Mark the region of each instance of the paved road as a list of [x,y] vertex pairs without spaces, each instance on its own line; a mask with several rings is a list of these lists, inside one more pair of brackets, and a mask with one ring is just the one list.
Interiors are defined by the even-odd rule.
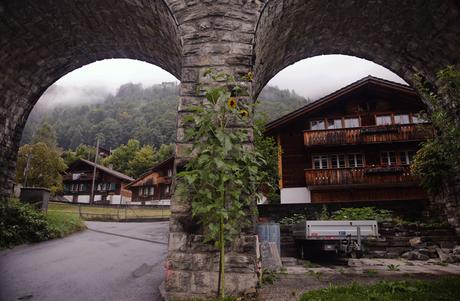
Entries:
[[167,240],[168,226],[167,222],[149,223],[115,223],[87,222],[89,230],[75,234],[63,239],[54,240],[36,244],[23,246],[0,252],[0,301],[20,300],[67,301],[101,301],[105,300],[116,301],[152,301],[159,300],[158,287],[164,278],[164,269],[163,265],[167,250]]

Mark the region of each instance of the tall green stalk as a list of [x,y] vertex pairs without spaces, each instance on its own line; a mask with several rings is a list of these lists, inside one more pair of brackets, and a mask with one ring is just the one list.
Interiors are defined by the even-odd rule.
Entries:
[[[176,194],[191,202],[191,210],[196,222],[203,226],[204,242],[214,244],[219,253],[219,267],[217,296],[225,298],[225,246],[241,234],[243,227],[247,226],[250,220],[246,217],[255,202],[258,192],[266,173],[263,167],[266,163],[257,151],[249,151],[243,146],[249,142],[250,137],[246,128],[233,128],[234,122],[250,124],[249,113],[253,111],[247,103],[248,97],[245,87],[240,87],[239,83],[250,80],[250,78],[236,80],[231,76],[223,74],[208,74],[214,80],[223,86],[209,88],[206,92],[206,102],[199,106],[193,106],[188,109],[193,113],[183,121],[193,124],[186,131],[186,138],[193,142],[192,150],[194,154],[183,171],[178,174]],[[226,80],[228,84],[221,84]]]

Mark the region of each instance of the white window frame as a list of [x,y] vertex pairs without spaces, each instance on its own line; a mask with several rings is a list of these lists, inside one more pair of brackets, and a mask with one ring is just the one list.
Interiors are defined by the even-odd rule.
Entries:
[[[399,151],[399,157],[401,166],[402,165],[408,166],[412,164],[413,158],[414,154],[415,156],[415,151],[413,150],[406,150],[402,151]],[[404,161],[402,160],[404,157]]]
[[[326,128],[329,129],[339,129],[343,128],[343,122],[342,118],[328,118],[326,119],[327,123]],[[329,122],[330,120],[334,122],[331,125]],[[338,120],[338,125],[337,123]]]
[[[391,115],[392,114],[384,114],[380,115],[376,115],[375,118],[375,122],[377,126],[389,125],[393,124],[393,119]],[[389,119],[389,123],[379,123],[378,121],[380,116],[380,118],[383,117],[388,117]]]
[[[312,163],[313,169],[327,169],[329,168],[329,160],[328,155],[320,154],[316,154],[318,155],[312,155]],[[318,160],[319,160],[319,168],[317,168],[315,165],[315,161]],[[324,165],[324,159],[326,163],[325,167]]]
[[[330,168],[344,168],[346,167],[346,155],[344,154],[333,154],[329,155],[330,164]],[[335,167],[333,165],[333,161],[334,157],[337,163],[337,166]],[[340,165],[340,161],[343,161],[343,165]],[[342,157],[342,160],[340,160],[340,157]]]
[[[381,163],[385,166],[396,166],[397,164],[397,158],[398,152],[394,151],[383,151],[380,153],[381,159]],[[390,158],[390,153],[393,153],[394,155],[394,162],[392,165]],[[385,153],[385,157],[384,155]]]
[[[343,127],[346,128],[354,128],[359,127],[361,126],[361,122],[359,116],[354,116],[356,117],[345,117],[343,120]],[[355,126],[348,126],[346,125],[347,121],[348,120],[355,120],[357,121],[357,125]]]
[[[351,168],[360,168],[365,166],[365,158],[363,153],[350,153],[348,154],[347,155],[347,159],[346,164],[348,164],[348,167]],[[358,163],[357,156],[359,155],[361,158],[361,163],[359,166]],[[353,161],[353,164],[350,164],[350,161]]]
[[[325,130],[326,128],[326,123],[324,119],[319,119],[315,120],[311,120],[310,123],[310,130]],[[323,128],[319,128],[315,129],[313,124],[315,123],[319,123],[317,124],[321,123],[323,124]]]
[[[408,114],[396,114],[393,116],[394,124],[409,124],[411,123],[410,119],[410,115]],[[400,117],[405,116],[407,117],[407,121],[405,122],[403,122],[397,121],[397,118],[402,118]]]

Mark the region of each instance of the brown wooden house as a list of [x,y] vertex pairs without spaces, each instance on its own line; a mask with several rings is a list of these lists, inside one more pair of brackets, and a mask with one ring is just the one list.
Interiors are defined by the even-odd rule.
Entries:
[[281,203],[324,203],[337,202],[426,200],[428,195],[420,187],[418,179],[411,174],[410,167],[413,157],[422,142],[433,134],[431,126],[419,117],[418,113],[426,108],[414,90],[408,86],[369,76],[269,123],[266,128],[266,135],[276,138],[278,146]]
[[87,203],[91,202],[93,174],[94,168],[96,168],[94,191],[94,203],[105,204],[123,204],[131,202],[131,191],[126,188],[127,183],[128,184],[135,179],[109,168],[84,159],[79,159],[70,165],[63,177],[64,191],[64,198],[70,202]]
[[174,157],[170,157],[150,169],[126,187],[132,191],[132,203],[155,205],[170,205],[171,191],[171,186],[174,167]]

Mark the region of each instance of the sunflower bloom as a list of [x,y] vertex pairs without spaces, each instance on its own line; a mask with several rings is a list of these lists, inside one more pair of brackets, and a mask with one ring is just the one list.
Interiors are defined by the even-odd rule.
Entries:
[[248,111],[246,110],[240,110],[239,112],[241,117],[248,117],[249,115]]
[[237,105],[237,100],[233,97],[231,97],[229,98],[227,103],[229,108],[234,109],[235,109]]

